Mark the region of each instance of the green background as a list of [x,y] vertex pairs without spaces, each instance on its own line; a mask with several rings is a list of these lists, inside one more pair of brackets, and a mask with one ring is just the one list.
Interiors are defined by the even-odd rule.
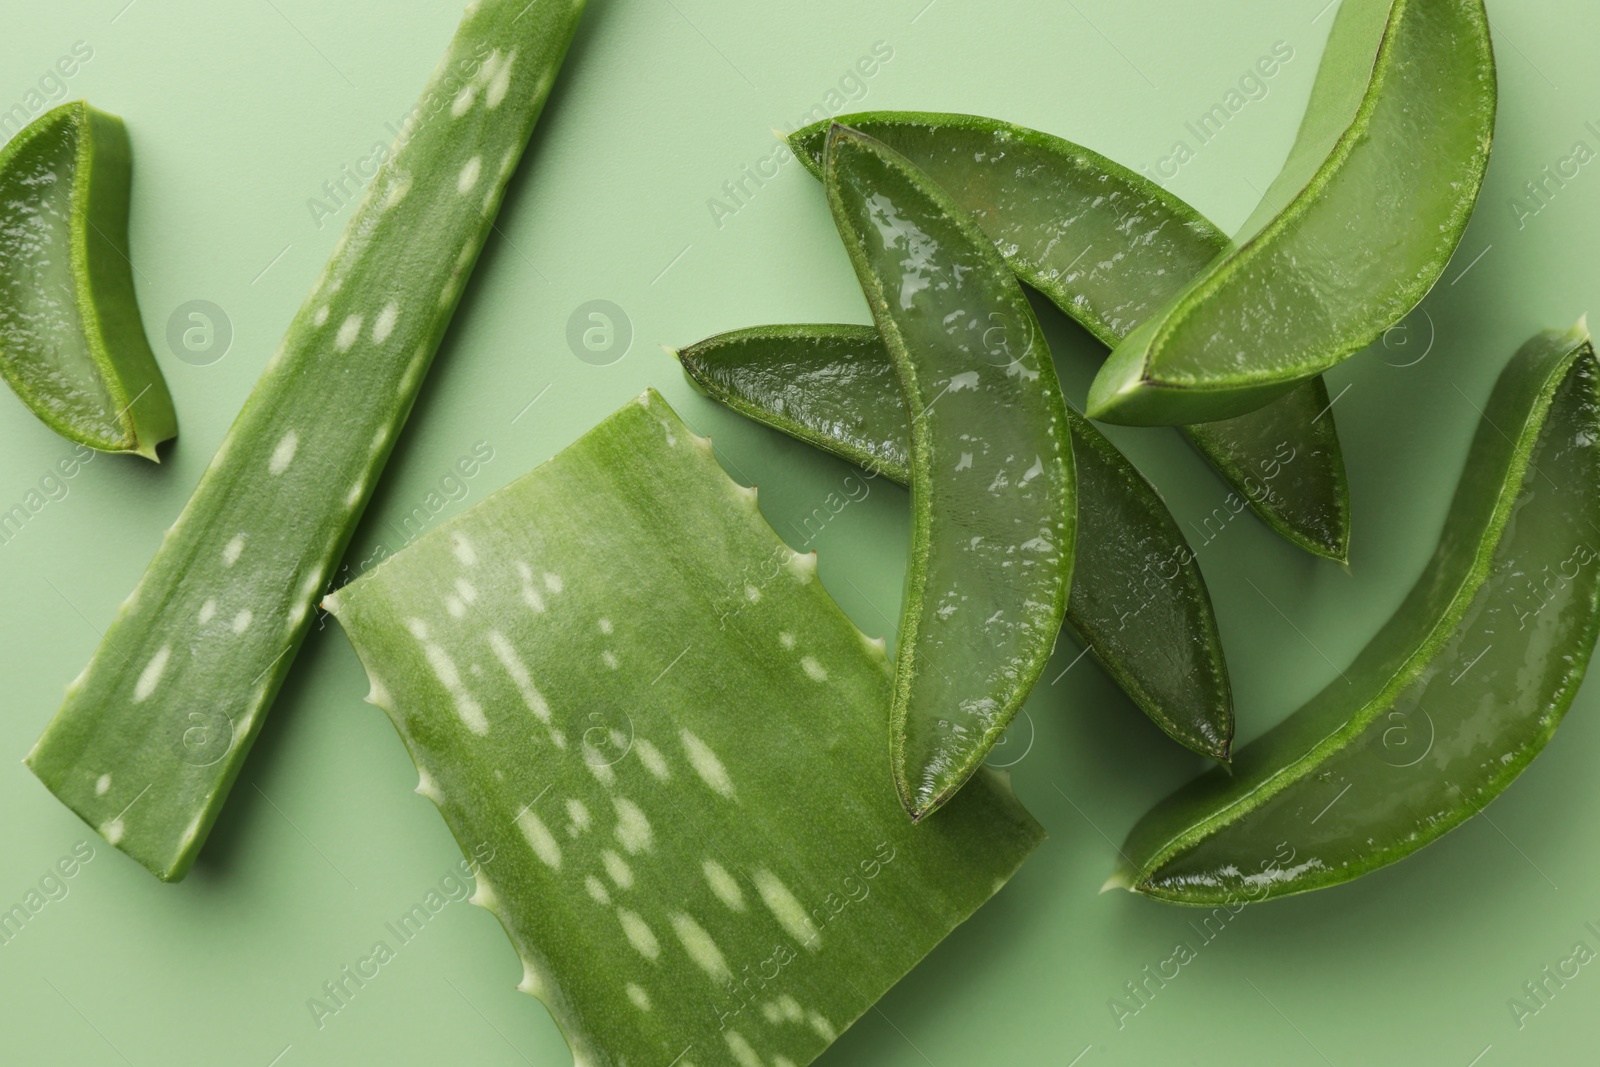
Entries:
[[[0,911],[20,901],[80,841],[95,855],[0,953],[0,1059],[7,1063],[143,1064],[568,1063],[568,1053],[541,1006],[513,989],[520,968],[492,915],[454,902],[320,1030],[305,1003],[449,873],[460,857],[383,715],[361,702],[367,686],[350,647],[332,624],[310,637],[197,867],[183,884],[162,886],[61,808],[20,763],[183,503],[350,214],[327,198],[321,227],[308,201],[391,138],[455,27],[455,2],[102,0],[46,5],[11,1],[0,45],[0,110],[79,96],[127,118],[136,154],[131,240],[145,322],[177,402],[183,435],[159,468],[137,459],[97,456],[1,545]],[[821,0],[783,5],[714,0],[595,0],[449,338],[353,545],[351,563],[405,541],[397,523],[437,492],[450,515],[544,460],[647,385],[660,388],[740,480],[760,484],[762,510],[796,547],[818,550],[824,582],[869,634],[890,631],[903,569],[907,496],[881,480],[811,537],[799,524],[850,476],[850,468],[728,414],[692,392],[663,348],[737,326],[784,321],[866,321],[866,310],[815,182],[792,161],[730,213],[709,204],[809,112],[898,107],[988,113],[1078,140],[1136,168],[1158,166],[1182,139],[1194,153],[1167,183],[1226,228],[1241,223],[1289,149],[1332,17],[1322,0],[1230,0],[1225,4],[1095,0]],[[821,1062],[842,1065],[1105,1064],[1559,1064],[1595,1062],[1600,966],[1585,967],[1519,1028],[1507,1002],[1582,942],[1600,948],[1600,853],[1591,830],[1600,815],[1600,689],[1587,685],[1548,752],[1490,809],[1418,856],[1348,886],[1245,910],[1203,944],[1194,912],[1099,889],[1125,832],[1146,807],[1201,766],[1152,727],[1067,639],[996,761],[1012,763],[1018,793],[1052,835],[1012,884],[839,1041]],[[1532,202],[1522,188],[1583,144],[1600,150],[1600,10],[1586,0],[1491,1],[1502,88],[1497,146],[1478,213],[1439,288],[1404,325],[1330,374],[1352,484],[1354,533],[1350,570],[1296,552],[1248,515],[1201,533],[1228,490],[1169,430],[1108,431],[1161,488],[1199,551],[1228,648],[1242,741],[1260,733],[1335,676],[1396,606],[1433,548],[1483,400],[1509,354],[1536,329],[1567,326],[1594,304],[1600,163]],[[0,512],[24,500],[71,450],[6,393],[0,399]],[[1295,56],[1205,145],[1188,128],[1281,40]],[[567,342],[569,317],[596,298],[618,304],[632,329],[630,347],[579,359]],[[212,301],[231,325],[231,346],[180,356],[166,341],[168,318],[191,300]],[[1079,403],[1101,352],[1077,327],[1042,311],[1070,397]],[[1198,955],[1119,1028],[1107,1003],[1183,940]],[[494,457],[465,484],[446,477],[481,441]],[[79,41],[94,52],[62,85],[46,77]],[[876,46],[893,54],[870,78],[843,79]]]

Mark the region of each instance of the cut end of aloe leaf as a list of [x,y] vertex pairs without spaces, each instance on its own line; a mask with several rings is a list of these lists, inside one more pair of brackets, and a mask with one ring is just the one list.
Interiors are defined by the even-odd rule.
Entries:
[[157,446],[175,436],[177,428],[171,397],[147,340],[134,289],[127,241],[132,150],[122,120],[76,100],[51,110],[24,128],[0,152],[0,319],[0,373],[39,419],[65,438],[105,452],[137,454],[158,463]]

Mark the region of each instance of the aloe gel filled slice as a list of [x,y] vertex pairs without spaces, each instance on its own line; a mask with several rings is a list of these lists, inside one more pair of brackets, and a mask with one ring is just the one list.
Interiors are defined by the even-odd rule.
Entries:
[[[1210,598],[1193,553],[1156,490],[1092,424],[1067,407],[1077,479],[1078,535],[1065,623],[1135,703],[1160,728],[1179,743],[1214,759],[1227,760],[1234,726],[1230,685]],[[909,483],[909,427],[892,362],[874,327],[847,325],[753,327],[710,338],[675,353],[692,380],[714,398],[741,413],[902,484]]]
[[1075,545],[1076,495],[1070,430],[1051,357],[1027,299],[991,243],[964,212],[906,159],[870,137],[836,125],[824,158],[824,184],[833,215],[893,365],[908,416],[912,530],[891,717],[891,765],[907,811],[918,820],[949,799],[982,762],[1028,695],[1047,661],[1064,618]]
[[156,461],[156,446],[177,434],[176,417],[168,388],[146,339],[134,289],[128,245],[131,148],[123,121],[79,101],[56,107],[26,126],[0,152],[0,371],[21,400],[49,427],[68,439],[107,452],[132,452]]
[[[842,116],[840,122],[885,142],[930,175],[987,233],[1014,272],[1111,349],[1137,325],[1150,317],[1229,246],[1226,235],[1182,200],[1130,170],[1070,141],[1005,122],[970,115],[883,111]],[[1344,466],[1327,389],[1319,376],[1260,409],[1231,420],[1183,427],[1184,435],[1270,528],[1305,550],[1343,562],[1349,550],[1349,501]],[[797,130],[788,140],[801,160],[819,174],[827,122]]]
[[544,1001],[581,1065],[804,1066],[1011,876],[1044,835],[999,774],[986,770],[937,816],[917,825],[906,819],[884,767],[882,741],[892,677],[882,646],[859,633],[817,581],[814,558],[790,551],[760,516],[753,491],[738,487],[660,397],[651,391],[612,416],[552,460],[399,553],[328,599],[370,675],[372,701],[389,715],[419,769],[419,792],[435,803],[464,851],[493,850],[473,899],[498,916],[522,962],[521,989]]
[[1483,0],[1342,0],[1301,127],[1284,168],[1224,254],[1120,344],[1090,389],[1090,416],[1131,425],[1222,419],[1250,411],[1367,346],[1414,307],[1433,287],[1458,245],[1479,194],[1492,142],[1497,100],[1495,65]]
[[440,65],[350,222],[328,265],[156,556],[26,761],[45,785],[108,840],[167,881],[184,875],[205,839],[310,622],[310,609],[327,584],[420,387],[571,39],[584,4],[567,0],[486,0],[470,8]]
[[1128,862],[1109,883],[1185,904],[1242,903],[1334,885],[1404,858],[1477,813],[1509,785],[1549,740],[1581,684],[1600,626],[1600,368],[1588,332],[1582,328],[1543,334],[1526,345],[1503,372],[1485,411],[1435,555],[1398,611],[1338,679],[1276,728],[1236,752],[1232,776],[1205,775],[1162,802],[1135,826],[1121,852]]

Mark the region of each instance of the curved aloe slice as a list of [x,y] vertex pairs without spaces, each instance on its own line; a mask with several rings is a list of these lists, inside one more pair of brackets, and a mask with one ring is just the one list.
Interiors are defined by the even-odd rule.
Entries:
[[157,461],[156,446],[176,435],[176,418],[168,388],[147,342],[135,294],[127,245],[132,152],[122,120],[77,101],[54,108],[27,126],[0,150],[0,373],[40,420],[64,437],[106,452],[132,452]]
[[309,626],[311,608],[328,582],[410,408],[493,220],[504,186],[531,133],[584,5],[570,0],[487,0],[472,7],[318,282],[232,427],[185,509],[26,762],[52,792],[113,844],[166,880],[181,878],[197,854]]
[[[1173,739],[1201,754],[1227,761],[1234,727],[1230,687],[1210,598],[1194,556],[1156,490],[1092,424],[1068,407],[1078,492],[1078,537],[1065,623],[1141,710]],[[759,327],[722,334],[675,353],[691,378],[717,400],[749,417],[906,485],[910,479],[907,418],[891,360],[874,327],[849,325]]]
[[1337,884],[1403,858],[1478,812],[1520,773],[1548,741],[1579,688],[1600,627],[1600,556],[1595,549],[1600,512],[1600,368],[1585,327],[1543,334],[1526,345],[1501,375],[1477,434],[1437,552],[1400,609],[1340,678],[1278,727],[1236,753],[1232,777],[1205,775],[1161,803],[1135,827],[1122,851],[1130,863],[1109,882],[1180,903],[1211,904],[1279,896]]
[[937,817],[917,826],[905,819],[883,768],[881,739],[891,679],[881,644],[861,636],[816,580],[814,557],[793,554],[758,514],[753,491],[741,489],[653,391],[608,419],[548,463],[383,563],[327,600],[370,672],[372,701],[390,716],[420,771],[418,791],[435,802],[462,848],[493,848],[493,881],[480,875],[475,900],[499,917],[525,966],[521,988],[545,1002],[581,1065],[805,1065],[1007,880],[1044,835],[998,775],[986,771]]
[[1344,0],[1336,18],[1300,132],[1282,171],[1228,249],[1165,307],[1122,341],[1089,392],[1089,412],[1094,418],[1137,424],[1205,421],[1246,413],[1367,346],[1414,307],[1432,288],[1459,243],[1479,193],[1490,152],[1496,108],[1495,66],[1483,0]]
[[[1225,235],[1186,203],[1128,169],[1072,142],[1005,122],[968,115],[885,111],[842,116],[839,121],[885,142],[930,175],[989,235],[1014,272],[1110,348],[1155,312],[1229,246]],[[1259,410],[1228,421],[1185,427],[1185,436],[1266,523],[1292,543],[1318,555],[1344,562],[1349,547],[1349,501],[1343,461],[1325,384],[1317,377]],[[788,139],[803,162],[819,175],[827,123],[818,123],[797,131]]]
[[1065,405],[1041,330],[1016,280],[977,225],[905,157],[857,131],[835,126],[824,159],[824,183],[832,213],[894,367],[909,418],[912,532],[891,718],[891,763],[902,800],[913,819],[923,818],[955,794],[1001,736],[1043,670],[1063,621],[1073,564],[1076,506],[1073,458]]

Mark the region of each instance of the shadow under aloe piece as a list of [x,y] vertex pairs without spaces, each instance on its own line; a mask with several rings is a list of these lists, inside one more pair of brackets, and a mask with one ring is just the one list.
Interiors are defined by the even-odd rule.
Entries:
[[903,802],[913,819],[924,818],[955,794],[1005,732],[1047,663],[1063,621],[1070,587],[1076,535],[1076,483],[1067,410],[1041,330],[1017,281],[976,223],[907,158],[862,133],[835,125],[823,156],[824,185],[831,211],[895,372],[908,420],[912,534],[900,624],[890,731],[891,768]]
[[[1165,733],[1188,748],[1215,759],[1228,760],[1234,725],[1231,691],[1211,600],[1193,553],[1156,490],[1090,422],[1067,407],[1077,479],[1078,537],[1065,623],[1134,702]],[[875,328],[855,324],[756,327],[711,337],[675,353],[690,378],[716,400],[749,417],[904,485],[910,482],[908,420],[891,360]]]
[[410,409],[495,217],[507,181],[525,147],[583,10],[583,0],[487,0],[472,6],[324,271],[153,560],[26,761],[43,783],[102,836],[166,881],[184,876],[205,838],[311,623],[311,609],[326,587]]
[[1338,678],[1283,723],[1236,752],[1232,775],[1203,775],[1159,804],[1134,827],[1121,851],[1127,862],[1108,883],[1178,903],[1207,906],[1267,899],[1338,884],[1404,858],[1479,812],[1518,776],[1550,739],[1582,682],[1600,627],[1600,400],[1600,367],[1586,327],[1544,334],[1530,341],[1503,371],[1485,410],[1436,553],[1398,611]]
[[158,461],[157,446],[176,435],[177,423],[170,393],[146,338],[134,288],[128,241],[131,146],[122,120],[77,101],[54,108],[28,125],[0,150],[0,372],[19,397],[45,424],[65,438],[105,452],[128,452]]
[[[933,178],[987,233],[1014,272],[1110,349],[1151,316],[1229,246],[1227,236],[1182,200],[1117,163],[1067,140],[998,120],[959,114],[884,111],[842,115],[838,121],[885,142]],[[1328,392],[1320,376],[1302,384],[1261,409],[1230,420],[1182,427],[1185,437],[1268,526],[1301,549],[1342,562],[1347,558],[1350,520],[1346,476]],[[802,162],[819,175],[828,122],[799,129],[787,139]]]
[[1009,879],[1043,835],[1000,774],[985,770],[936,816],[916,825],[906,818],[883,764],[883,736],[892,677],[882,644],[860,634],[819,583],[814,556],[793,553],[759,515],[754,490],[738,486],[658,395],[648,391],[550,461],[386,561],[327,600],[370,675],[370,700],[390,717],[420,772],[417,791],[433,802],[466,852],[488,846],[497,858],[471,898],[499,918],[524,965],[520,988],[544,1001],[580,1064],[807,1064]]
[[1439,278],[1460,242],[1481,188],[1493,137],[1497,99],[1495,63],[1483,0],[1342,0],[1295,144],[1281,172],[1228,248],[1119,345],[1090,388],[1090,417],[1128,424],[1184,423],[1225,418],[1251,411],[1369,345],[1420,302]]

